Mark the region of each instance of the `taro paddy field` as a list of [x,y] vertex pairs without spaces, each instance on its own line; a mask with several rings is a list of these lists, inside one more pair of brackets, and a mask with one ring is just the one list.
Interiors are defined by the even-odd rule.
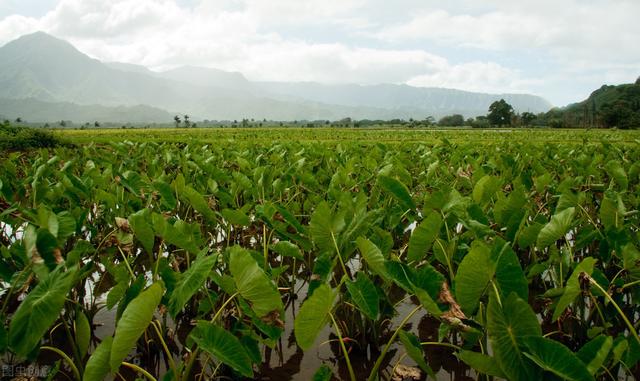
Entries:
[[73,145],[51,149],[0,153],[0,359],[3,380],[13,380],[19,370],[38,369],[40,379],[67,380],[425,380],[604,380],[635,379],[640,373],[640,259],[639,220],[640,132],[613,130],[494,130],[230,128],[226,129],[187,129],[69,130],[55,132]]

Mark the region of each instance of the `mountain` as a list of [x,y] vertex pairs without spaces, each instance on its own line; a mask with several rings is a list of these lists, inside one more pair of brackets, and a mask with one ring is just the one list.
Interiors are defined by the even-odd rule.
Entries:
[[3,110],[3,115],[0,120],[14,120],[19,117],[31,123],[58,122],[64,120],[78,123],[93,122],[97,121],[101,123],[111,122],[116,123],[166,123],[172,120],[173,115],[163,110],[143,105],[133,106],[122,106],[110,107],[98,105],[80,105],[68,102],[47,102],[31,98],[23,99],[10,99],[0,98],[0,110]]
[[[169,113],[189,114],[193,119],[231,120],[246,118],[279,120],[322,119],[334,120],[349,117],[357,119],[378,119],[439,117],[450,113],[460,113],[468,117],[486,114],[488,106],[494,101],[504,97],[517,111],[544,112],[552,106],[538,96],[506,94],[495,95],[436,88],[420,88],[403,85],[326,85],[314,83],[251,82],[240,73],[207,68],[186,66],[162,72],[153,71],[143,66],[115,62],[103,63],[84,54],[67,42],[42,32],[37,32],[17,39],[0,48],[0,98],[22,100],[26,102],[72,103],[80,106],[129,107],[144,105],[155,108],[152,112],[144,112],[139,115],[149,115],[149,121],[156,121],[158,108]],[[7,108],[0,108],[0,114],[13,115]],[[26,119],[34,119],[27,115],[21,115]],[[5,101],[2,107],[9,107]]]
[[640,128],[640,77],[633,83],[617,85],[604,85],[590,94],[586,100],[568,106],[564,108],[553,109],[546,113],[547,124],[559,127],[616,127],[624,129],[635,128]]
[[400,113],[414,113],[427,112],[427,115],[441,115],[460,113],[468,117],[486,114],[490,104],[503,98],[519,112],[527,111],[536,113],[547,111],[552,107],[550,103],[539,97],[523,94],[491,94],[477,93],[451,89],[414,87],[406,85],[383,84],[366,86],[349,84],[345,85],[326,85],[315,83],[294,83],[261,82],[257,85],[267,92],[288,99],[303,99],[323,103],[334,103],[354,107],[368,107],[392,109]]

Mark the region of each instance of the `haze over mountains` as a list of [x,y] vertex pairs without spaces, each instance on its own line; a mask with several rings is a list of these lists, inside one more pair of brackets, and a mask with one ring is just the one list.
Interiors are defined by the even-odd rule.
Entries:
[[544,112],[552,107],[550,103],[538,96],[522,94],[488,94],[438,88],[423,88],[391,84],[369,85],[327,85],[316,83],[261,82],[249,81],[242,74],[214,69],[187,66],[163,72],[154,72],[142,66],[122,63],[103,63],[82,53],[67,42],[41,32],[37,32],[17,39],[0,48],[0,115],[9,118],[21,118],[34,122],[72,120],[77,122],[98,121],[103,122],[170,123],[174,114],[189,114],[193,120],[230,120],[246,118],[277,120],[336,120],[348,117],[356,119],[378,119],[439,117],[457,112],[467,117],[486,114],[488,107],[493,101],[503,98],[519,112]]

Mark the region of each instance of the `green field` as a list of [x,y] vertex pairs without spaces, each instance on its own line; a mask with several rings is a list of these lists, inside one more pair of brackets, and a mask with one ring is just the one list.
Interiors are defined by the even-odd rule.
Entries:
[[388,380],[407,372],[438,379],[633,379],[639,375],[640,273],[640,131],[519,129],[358,129],[230,128],[226,129],[169,129],[59,130],[54,133],[73,145],[43,150],[3,152],[0,157],[0,318],[0,362],[13,366],[48,365],[57,379],[101,380],[109,375],[118,379],[181,380],[202,379]]

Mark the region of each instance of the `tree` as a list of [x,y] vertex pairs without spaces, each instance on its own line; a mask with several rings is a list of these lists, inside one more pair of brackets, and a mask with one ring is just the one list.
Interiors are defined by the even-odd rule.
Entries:
[[22,119],[23,118],[20,117],[16,118],[15,123],[22,123]]
[[636,85],[640,85],[640,78],[639,76],[635,83]]
[[514,108],[503,99],[501,99],[492,103],[489,108],[487,117],[491,125],[495,125],[499,126],[510,125],[512,117],[514,114]]
[[189,115],[185,114],[183,118],[184,120],[184,122],[185,128],[189,128],[190,126],[190,122],[189,117],[190,119]]
[[459,114],[454,114],[447,116],[443,117],[438,121],[438,125],[443,126],[449,126],[456,127],[463,126],[465,121],[463,115]]
[[94,122],[94,127],[98,128],[100,127],[100,123],[97,121]]
[[520,117],[521,121],[524,126],[528,126],[536,119],[536,115],[530,112],[523,112]]
[[177,115],[175,115],[174,118],[174,122],[176,126],[177,129],[180,126],[181,120],[179,116]]

